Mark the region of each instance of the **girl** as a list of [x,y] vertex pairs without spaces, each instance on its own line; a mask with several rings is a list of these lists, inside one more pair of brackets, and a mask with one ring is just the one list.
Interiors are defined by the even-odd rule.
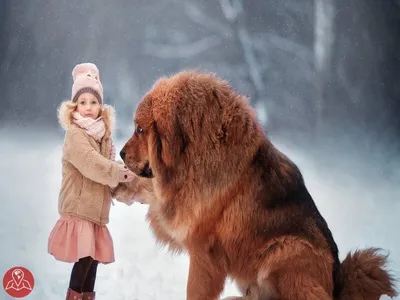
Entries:
[[71,100],[62,103],[59,110],[59,122],[66,132],[62,153],[62,184],[59,196],[58,210],[60,217],[50,234],[48,242],[48,252],[61,262],[74,262],[71,274],[66,299],[80,299],[91,300],[95,299],[94,287],[98,263],[108,264],[114,261],[114,255],[113,242],[107,227],[112,196],[111,191],[121,182],[129,182],[136,176],[123,165],[115,162],[115,150],[111,136],[111,128],[113,121],[113,109],[103,103],[103,90],[97,66],[91,63],[83,63],[75,66],[72,72],[73,79],[72,94]]

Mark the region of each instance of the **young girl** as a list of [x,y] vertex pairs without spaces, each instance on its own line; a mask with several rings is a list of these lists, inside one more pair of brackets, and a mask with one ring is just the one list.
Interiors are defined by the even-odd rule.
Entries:
[[66,299],[80,299],[91,300],[95,299],[94,288],[98,263],[108,264],[114,261],[113,241],[106,225],[109,221],[109,214],[112,197],[111,191],[121,182],[128,182],[134,179],[135,175],[122,164],[115,162],[115,150],[111,135],[111,128],[113,121],[113,109],[103,103],[103,90],[97,66],[91,63],[83,63],[75,66],[72,72],[73,79],[72,94],[71,100],[62,103],[59,110],[59,122],[66,131],[62,155],[62,184],[60,192],[58,209],[60,217],[50,234],[48,242],[48,252],[60,261],[74,263],[71,273]]

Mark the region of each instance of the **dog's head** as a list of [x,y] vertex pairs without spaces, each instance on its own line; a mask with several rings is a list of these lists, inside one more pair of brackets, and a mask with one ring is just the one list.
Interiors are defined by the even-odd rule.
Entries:
[[122,149],[121,156],[127,166],[138,175],[146,177],[161,176],[164,182],[172,180],[177,176],[201,181],[203,177],[210,181],[216,180],[220,173],[228,170],[230,165],[236,169],[239,158],[243,158],[243,147],[247,144],[253,143],[253,139],[258,133],[252,111],[245,98],[233,92],[227,83],[212,74],[192,72],[181,72],[171,77],[159,79],[144,97],[138,106],[134,116],[135,128],[134,134]]

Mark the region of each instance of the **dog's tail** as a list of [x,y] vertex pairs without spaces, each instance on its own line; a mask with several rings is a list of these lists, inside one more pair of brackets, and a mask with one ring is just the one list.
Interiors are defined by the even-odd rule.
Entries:
[[345,259],[341,264],[340,276],[342,285],[341,291],[338,300],[379,300],[382,294],[391,297],[397,296],[394,277],[386,270],[387,256],[378,254],[379,249],[375,248],[370,248],[368,249],[355,251],[354,254],[349,253]]

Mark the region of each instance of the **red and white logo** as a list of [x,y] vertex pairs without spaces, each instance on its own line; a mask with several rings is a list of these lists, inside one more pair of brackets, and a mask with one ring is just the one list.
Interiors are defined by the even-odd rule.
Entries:
[[31,272],[27,269],[21,266],[17,266],[10,269],[6,272],[3,278],[3,287],[6,292],[11,296],[15,298],[21,298],[25,297],[31,293],[34,287],[34,278]]

